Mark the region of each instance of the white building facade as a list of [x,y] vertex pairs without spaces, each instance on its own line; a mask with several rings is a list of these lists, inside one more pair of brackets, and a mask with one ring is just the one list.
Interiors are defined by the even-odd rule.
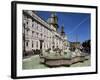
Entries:
[[63,50],[65,47],[66,49],[66,45],[64,45],[67,40],[66,41],[65,35],[63,31],[59,33],[57,31],[58,26],[57,23],[57,16],[54,16],[56,15],[52,13],[50,18],[48,18],[48,22],[39,17],[36,13],[36,12],[28,10],[23,10],[23,30],[22,28],[23,36],[23,51],[28,52],[26,51],[39,50],[41,49],[44,50],[58,48]]

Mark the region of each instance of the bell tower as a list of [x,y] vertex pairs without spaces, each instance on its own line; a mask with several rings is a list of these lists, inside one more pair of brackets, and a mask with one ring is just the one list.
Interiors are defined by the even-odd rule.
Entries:
[[55,12],[52,12],[50,18],[48,18],[48,23],[52,25],[56,28],[57,31],[58,27],[58,18]]
[[64,25],[62,25],[61,30],[61,35],[64,36],[65,36],[64,27]]

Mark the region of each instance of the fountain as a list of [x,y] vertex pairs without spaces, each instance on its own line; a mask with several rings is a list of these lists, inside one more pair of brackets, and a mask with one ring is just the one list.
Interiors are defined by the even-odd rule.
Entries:
[[42,63],[50,67],[61,66],[69,66],[74,63],[81,62],[82,62],[87,59],[89,58],[85,58],[86,55],[77,48],[76,47],[75,51],[72,51],[68,48],[64,50],[57,49],[53,50],[49,49],[45,51],[43,49],[42,54],[42,56],[40,56],[41,62]]

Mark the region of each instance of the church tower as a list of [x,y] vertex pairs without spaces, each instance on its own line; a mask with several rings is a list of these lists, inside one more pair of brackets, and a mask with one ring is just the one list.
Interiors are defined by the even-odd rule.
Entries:
[[64,38],[65,37],[64,26],[62,24],[61,30],[61,34]]
[[56,28],[57,31],[58,27],[58,17],[57,17],[55,12],[52,12],[50,18],[49,17],[47,22],[52,25]]

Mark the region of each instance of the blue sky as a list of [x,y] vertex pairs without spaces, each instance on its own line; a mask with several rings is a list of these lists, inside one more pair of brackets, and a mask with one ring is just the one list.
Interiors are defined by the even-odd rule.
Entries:
[[[73,42],[76,41],[76,37],[77,35],[77,40],[80,42],[82,42],[86,40],[90,39],[90,35],[91,25],[90,26],[91,15],[87,13],[76,13],[62,12],[56,12],[56,14],[58,17],[58,24],[60,29],[63,24],[64,26],[64,30],[68,38],[68,40]],[[51,12],[45,11],[37,11],[37,15],[39,16],[46,21],[47,21],[48,17],[52,16],[51,15]]]

